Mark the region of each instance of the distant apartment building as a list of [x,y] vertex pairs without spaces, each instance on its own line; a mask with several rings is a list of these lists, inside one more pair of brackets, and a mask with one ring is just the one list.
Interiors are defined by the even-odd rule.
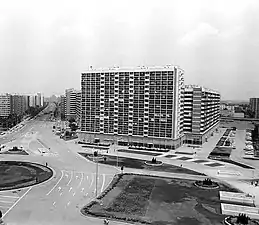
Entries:
[[72,118],[76,119],[76,116],[77,96],[78,91],[72,88],[71,89],[67,89],[65,92],[66,101],[65,108],[65,115],[66,119],[68,119]]
[[19,116],[24,114],[25,112],[25,100],[23,95],[13,94],[15,95],[11,95],[11,110],[12,108],[11,113],[14,114],[15,114]]
[[24,101],[24,106],[23,104],[24,110],[23,108],[24,112],[29,109],[29,96],[27,95],[23,95]]
[[76,120],[78,124],[81,124],[81,97],[82,93],[81,91],[77,91],[76,96]]
[[255,118],[259,118],[259,98],[250,98],[249,105],[251,112],[253,113],[253,117]]
[[11,95],[9,94],[0,94],[0,117],[6,118],[11,114],[12,110],[11,99]]
[[36,98],[35,105],[41,107],[42,105],[41,101],[42,99],[41,93],[37,93],[35,96]]
[[65,95],[61,95],[60,98],[60,108],[61,118],[65,118],[65,116],[66,110],[65,112],[66,108],[66,96]]
[[204,143],[218,125],[219,124],[220,110],[220,94],[217,92],[200,86],[194,85],[186,85],[184,93],[184,132],[186,136],[185,143],[190,144],[195,144],[200,145]]
[[101,141],[118,141],[119,144],[150,148],[175,149],[181,145],[184,141],[184,113],[183,109],[184,99],[184,71],[180,68],[176,66],[166,66],[164,67],[144,67],[125,69],[116,68],[108,69],[90,70],[82,74],[81,81],[82,98],[81,103],[81,138],[89,141],[93,141],[97,138]]
[[30,95],[29,98],[29,106],[31,107],[35,107],[36,106],[36,102],[35,95]]

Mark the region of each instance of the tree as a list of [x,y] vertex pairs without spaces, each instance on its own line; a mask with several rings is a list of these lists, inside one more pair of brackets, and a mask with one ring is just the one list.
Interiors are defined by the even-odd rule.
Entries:
[[69,126],[71,129],[71,131],[75,131],[79,128],[78,127],[75,123],[70,123]]
[[74,123],[75,122],[75,118],[71,117],[69,120],[70,123]]

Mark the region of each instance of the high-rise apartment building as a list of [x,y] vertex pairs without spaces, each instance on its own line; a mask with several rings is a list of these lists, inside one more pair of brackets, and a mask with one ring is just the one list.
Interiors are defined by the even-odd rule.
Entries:
[[259,98],[250,98],[250,102],[249,100],[250,104],[249,103],[250,107],[250,108],[253,114],[254,119],[255,118],[259,118]]
[[77,91],[76,96],[76,120],[78,124],[81,124],[81,95],[82,95],[81,91]]
[[72,88],[71,89],[67,89],[65,92],[66,100],[65,109],[65,113],[66,119],[68,119],[72,118],[76,119],[76,104],[77,106],[76,98],[78,91]]
[[41,103],[42,97],[41,93],[37,93],[35,97],[36,97],[35,105],[41,107],[42,105],[42,101]]
[[199,144],[197,145],[203,144],[210,135],[218,125],[219,121],[220,113],[220,95],[218,92],[202,87],[195,85],[186,85],[184,93],[184,132],[186,136],[185,143],[190,144]]
[[25,111],[25,100],[23,95],[22,95],[14,94],[16,95],[11,95],[11,110],[12,108],[11,113],[14,114],[19,115],[23,115]]
[[60,102],[60,108],[61,118],[64,119],[65,117],[66,102],[66,96],[65,95],[61,95],[60,98],[61,99]]
[[163,67],[147,67],[128,69],[113,68],[109,69],[92,70],[82,73],[81,84],[82,92],[81,111],[81,138],[91,141],[98,137],[101,141],[108,140],[116,140],[125,145],[142,146],[149,148],[159,148],[174,149],[178,147],[183,143],[184,137],[183,129],[184,123],[183,101],[184,93],[184,83],[183,70],[176,66],[167,66]]
[[30,95],[29,98],[29,106],[31,107],[35,107],[36,106],[35,95]]
[[12,109],[11,102],[11,95],[9,94],[1,94],[0,97],[0,117],[6,118],[7,117],[11,114]]

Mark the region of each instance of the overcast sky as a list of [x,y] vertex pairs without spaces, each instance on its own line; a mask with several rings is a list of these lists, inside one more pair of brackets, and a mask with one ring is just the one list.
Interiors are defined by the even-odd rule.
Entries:
[[253,0],[167,0],[116,0],[70,1],[46,0],[42,1],[34,0],[30,1],[26,0],[10,0],[0,2],[0,92],[13,92],[28,93],[41,91],[46,95],[63,93],[65,88],[80,88],[80,74],[88,69],[90,65],[96,68],[102,67],[119,66],[160,65],[173,64],[178,65],[185,70],[185,83],[202,85],[220,91],[223,99],[245,100],[253,96],[259,96],[259,0]]

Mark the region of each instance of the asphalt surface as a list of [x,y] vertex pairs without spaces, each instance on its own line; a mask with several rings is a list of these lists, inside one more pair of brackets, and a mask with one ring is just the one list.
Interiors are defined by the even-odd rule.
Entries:
[[[39,185],[15,191],[6,191],[0,193],[0,208],[4,215],[4,219],[8,224],[13,225],[17,224],[22,225],[35,225],[40,224],[44,225],[89,224],[104,224],[101,219],[88,218],[80,214],[80,209],[89,202],[96,196],[96,164],[88,161],[69,148],[65,141],[52,133],[52,127],[54,122],[45,121],[48,115],[44,115],[42,120],[28,121],[22,129],[13,133],[9,134],[4,137],[0,137],[0,143],[9,146],[22,146],[30,154],[27,156],[0,154],[0,160],[18,160],[35,162],[43,164],[47,163],[54,171],[54,176],[48,181]],[[107,186],[111,181],[113,177],[118,171],[116,168],[104,166],[99,163],[98,168],[97,193],[100,194]],[[39,148],[45,150],[45,153],[39,152]],[[115,222],[112,224],[120,224]]]
[[[17,131],[5,136],[0,136],[0,143],[9,146],[22,146],[30,155],[10,155],[0,154],[0,160],[18,160],[35,162],[42,164],[46,164],[54,170],[54,175],[50,180],[36,186],[13,191],[0,192],[0,208],[8,225],[53,225],[66,225],[70,224],[77,225],[94,225],[103,224],[103,220],[96,218],[81,216],[80,209],[96,197],[96,185],[97,187],[97,194],[100,194],[109,184],[116,173],[120,172],[118,168],[100,164],[98,166],[98,178],[96,184],[96,164],[85,159],[76,152],[83,151],[79,146],[74,144],[71,141],[67,142],[61,139],[52,132],[52,127],[55,122],[48,121],[48,115],[44,115],[40,118],[26,122],[24,127]],[[194,163],[192,159],[185,161],[177,159],[159,158],[166,162],[196,170],[200,172],[206,172],[207,175],[227,181],[237,187],[243,185],[242,190],[255,194],[259,191],[255,189],[250,185],[236,181],[230,182],[230,180],[237,180],[243,177],[252,177],[252,171],[247,170],[223,163],[224,170],[239,171],[242,176],[226,177],[217,175],[217,171],[223,169],[220,167],[211,168],[205,165],[209,163]],[[204,145],[202,151],[195,156],[196,159],[205,159],[220,136],[220,133],[213,138],[215,139]],[[242,145],[243,133],[238,131],[237,138],[240,142],[237,139],[237,150]],[[144,171],[125,168],[125,172],[146,173],[151,173]],[[171,174],[171,176],[180,178],[188,175],[175,174]],[[162,172],[158,173],[151,172],[152,174],[167,176],[168,174]],[[120,222],[112,221],[109,224],[126,224]],[[137,158],[143,158],[148,156],[137,155]],[[127,153],[119,153],[119,155],[127,155]],[[113,150],[111,154],[116,154]]]

